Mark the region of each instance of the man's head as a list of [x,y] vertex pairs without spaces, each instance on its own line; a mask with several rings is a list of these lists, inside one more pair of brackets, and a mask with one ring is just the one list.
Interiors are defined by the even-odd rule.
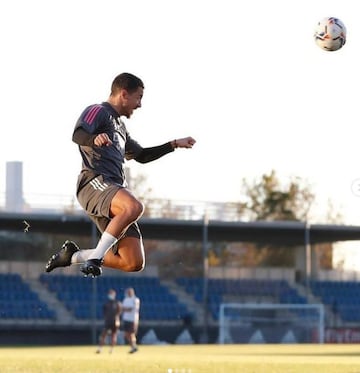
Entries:
[[135,296],[135,292],[133,288],[132,287],[128,287],[130,288],[127,288],[125,294],[126,292],[126,296],[131,297]]
[[109,289],[108,292],[108,299],[113,300],[115,300],[116,296],[116,291],[113,289]]
[[128,73],[120,73],[113,81],[111,87],[111,93],[109,99],[109,103],[114,106],[120,115],[124,115],[128,118],[132,115],[133,111],[140,107],[144,89],[144,85],[141,79],[132,74]]

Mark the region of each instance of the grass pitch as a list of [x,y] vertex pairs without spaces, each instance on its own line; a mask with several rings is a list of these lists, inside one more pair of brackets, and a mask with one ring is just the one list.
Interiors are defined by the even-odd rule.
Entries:
[[190,345],[183,346],[175,345],[165,345],[163,346],[140,346],[137,353],[130,355],[127,346],[117,346],[111,355],[106,345],[101,354],[95,354],[95,346],[25,347],[0,347],[0,373],[108,373],[112,372],[121,373],[236,373],[360,373],[360,345]]

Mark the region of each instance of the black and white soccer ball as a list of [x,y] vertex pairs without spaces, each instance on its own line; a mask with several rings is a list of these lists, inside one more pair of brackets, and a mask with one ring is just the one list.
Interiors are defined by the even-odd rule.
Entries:
[[326,17],[319,21],[316,27],[314,35],[315,41],[318,46],[322,49],[326,51],[336,51],[342,48],[346,42],[346,28],[343,22],[339,19],[335,17]]

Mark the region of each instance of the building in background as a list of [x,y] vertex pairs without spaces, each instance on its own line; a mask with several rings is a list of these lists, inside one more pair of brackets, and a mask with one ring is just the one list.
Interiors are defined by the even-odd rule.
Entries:
[[10,161],[6,163],[6,187],[5,206],[5,210],[11,212],[23,212],[25,203],[24,204],[23,191],[23,163],[19,161]]

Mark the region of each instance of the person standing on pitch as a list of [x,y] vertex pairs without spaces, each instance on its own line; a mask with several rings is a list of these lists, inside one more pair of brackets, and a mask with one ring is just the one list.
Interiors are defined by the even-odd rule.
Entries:
[[138,351],[136,334],[137,336],[139,321],[140,299],[136,295],[134,289],[130,287],[126,289],[125,293],[125,297],[122,304],[123,313],[122,316],[123,325],[123,329],[125,333],[125,338],[131,347],[129,353],[133,353]]
[[101,352],[102,348],[105,344],[106,337],[109,335],[111,339],[110,340],[110,353],[112,353],[113,349],[117,342],[117,338],[118,332],[120,325],[120,316],[122,308],[120,302],[116,300],[116,291],[113,289],[109,289],[107,296],[108,300],[104,303],[103,308],[104,326],[99,338],[99,344],[98,348],[96,352],[99,353]]
[[87,276],[95,277],[101,275],[103,266],[130,272],[141,271],[145,264],[145,258],[141,233],[137,221],[142,216],[144,209],[143,205],[132,193],[127,187],[124,169],[124,161],[133,159],[138,162],[145,163],[155,160],[179,148],[192,148],[196,141],[191,137],[176,139],[158,146],[144,148],[131,137],[121,117],[130,118],[134,111],[140,108],[144,90],[144,85],[141,79],[130,73],[123,73],[115,77],[112,83],[110,96],[106,102],[89,106],[82,113],[75,126],[72,139],[78,145],[82,160],[82,169],[78,178],[77,187],[77,197],[80,204],[89,216],[95,223],[102,235],[96,247],[92,249],[82,250],[72,241],[66,240],[61,249],[50,258],[45,268],[47,273],[58,267],[64,267],[73,264],[80,264],[80,270]]

